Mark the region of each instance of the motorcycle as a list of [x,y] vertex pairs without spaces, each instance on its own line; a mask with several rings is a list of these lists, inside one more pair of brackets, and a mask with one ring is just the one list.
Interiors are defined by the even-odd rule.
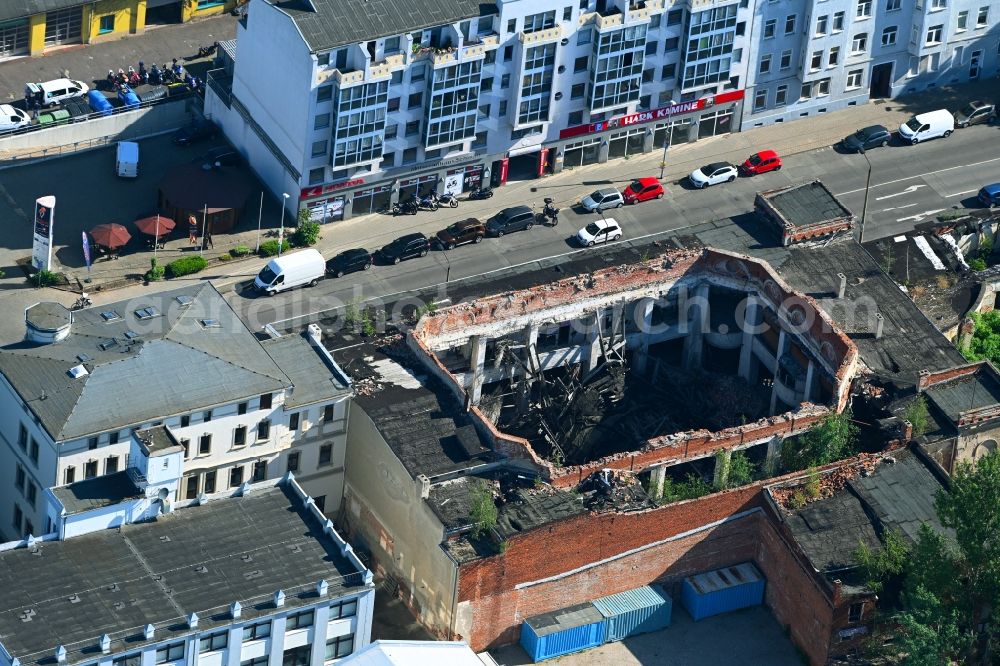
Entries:
[[86,292],[83,292],[79,298],[75,301],[72,307],[72,310],[79,310],[93,305],[92,301]]
[[418,208],[433,211],[438,210],[439,206],[436,193],[433,192],[419,198],[418,203]]
[[417,201],[413,198],[407,199],[392,205],[392,213],[395,217],[401,214],[407,214],[414,215],[418,212],[419,208]]
[[468,198],[470,200],[488,199],[495,195],[491,187],[477,187],[470,191]]
[[554,205],[553,199],[545,197],[543,211],[539,213],[536,216],[537,221],[542,224],[547,224],[550,226],[557,226],[558,222],[558,216],[560,209]]
[[441,206],[447,205],[452,208],[457,208],[459,203],[457,197],[451,193],[446,192],[436,199]]

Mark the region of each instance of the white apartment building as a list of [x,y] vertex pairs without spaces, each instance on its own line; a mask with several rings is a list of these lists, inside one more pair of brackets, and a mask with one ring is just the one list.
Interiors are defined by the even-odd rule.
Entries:
[[343,491],[347,415],[352,390],[348,379],[320,344],[318,331],[258,340],[209,282],[73,313],[56,303],[40,303],[25,310],[27,334],[23,342],[0,347],[0,534],[6,541],[53,532],[42,495],[46,489],[119,472],[129,466],[131,432],[164,424],[184,449],[184,473],[173,501],[191,500],[293,473],[323,511],[336,513]]
[[643,152],[734,130],[738,126],[749,48],[751,9],[746,0],[497,0],[485,4],[474,0],[311,0],[294,3],[253,0],[238,27],[233,75],[210,79],[205,107],[277,197],[286,192],[324,221],[384,210],[394,201],[432,189],[460,193],[485,182],[501,184],[511,177],[529,177]]
[[995,76],[1000,70],[1000,39],[995,28],[1000,17],[1000,0],[756,0],[750,61],[757,65],[749,74],[741,127],[745,128],[789,121],[868,102],[871,98],[890,98],[939,86],[952,85]]

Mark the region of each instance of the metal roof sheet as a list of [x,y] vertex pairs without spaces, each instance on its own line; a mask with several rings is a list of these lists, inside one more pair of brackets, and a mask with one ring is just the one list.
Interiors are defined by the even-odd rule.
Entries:
[[601,612],[604,617],[612,617],[635,610],[660,606],[671,601],[669,597],[658,587],[645,586],[601,598],[593,601],[593,605]]

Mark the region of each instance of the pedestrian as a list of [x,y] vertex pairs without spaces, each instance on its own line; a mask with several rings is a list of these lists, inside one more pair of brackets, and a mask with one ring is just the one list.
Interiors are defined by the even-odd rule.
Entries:
[[189,216],[188,220],[189,226],[189,245],[196,245],[198,241],[198,224],[196,219],[193,214]]
[[209,248],[214,249],[214,245],[210,229],[206,228],[204,232],[203,247],[202,245],[203,250],[206,246]]

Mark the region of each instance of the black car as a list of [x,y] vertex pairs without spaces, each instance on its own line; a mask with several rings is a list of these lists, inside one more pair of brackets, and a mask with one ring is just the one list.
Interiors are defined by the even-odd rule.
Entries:
[[227,146],[222,146],[210,150],[198,159],[205,165],[212,167],[237,166],[242,163],[242,157],[237,151]]
[[208,120],[202,119],[178,130],[174,135],[173,139],[175,144],[185,146],[209,139],[213,139],[216,135],[217,129],[214,123]]
[[531,229],[535,221],[535,213],[530,207],[521,205],[503,209],[499,213],[488,220],[486,225],[487,233],[499,237],[512,232]]
[[341,277],[345,274],[358,271],[368,270],[371,266],[373,262],[373,257],[367,250],[360,248],[346,250],[340,253],[326,262],[326,270],[327,274],[335,277]]
[[887,128],[881,125],[873,125],[859,130],[847,137],[841,142],[843,147],[847,150],[861,153],[868,149],[881,146],[887,146],[891,140],[891,133]]
[[379,254],[382,259],[389,263],[396,264],[403,260],[419,256],[422,257],[428,253],[430,246],[430,242],[424,234],[420,233],[414,233],[401,236],[379,250]]

